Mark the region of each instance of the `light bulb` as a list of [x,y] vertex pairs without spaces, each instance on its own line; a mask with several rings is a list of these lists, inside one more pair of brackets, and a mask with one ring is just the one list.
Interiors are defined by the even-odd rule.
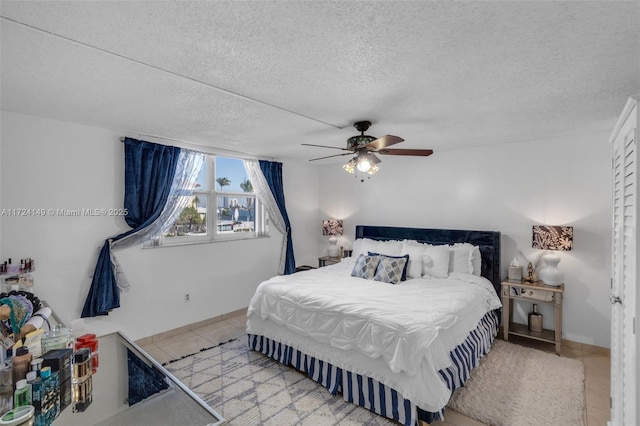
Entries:
[[351,174],[354,174],[356,165],[357,163],[355,157],[352,159],[342,167],[347,172]]
[[358,161],[357,165],[357,169],[361,172],[367,172],[371,169],[371,164],[368,158],[364,156],[362,156]]

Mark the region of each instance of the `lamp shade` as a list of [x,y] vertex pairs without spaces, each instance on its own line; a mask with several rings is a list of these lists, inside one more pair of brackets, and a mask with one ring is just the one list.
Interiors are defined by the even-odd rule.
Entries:
[[566,251],[572,250],[573,242],[573,227],[569,226],[551,226],[533,225],[532,248],[547,250]]
[[331,219],[327,220],[322,220],[322,230],[324,236],[329,235],[343,235],[343,221],[335,219]]
[[[557,226],[547,226],[533,225],[532,247],[537,249],[557,251],[568,251],[572,250],[573,242],[573,227]],[[560,261],[560,257],[552,252],[548,252],[542,258],[546,267],[538,272],[538,277],[542,280],[544,284],[551,286],[560,286],[563,282],[563,274],[557,267]]]

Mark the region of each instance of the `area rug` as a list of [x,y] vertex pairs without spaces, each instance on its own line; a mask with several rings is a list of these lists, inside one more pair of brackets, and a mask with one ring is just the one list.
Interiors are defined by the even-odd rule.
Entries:
[[583,425],[584,399],[584,367],[581,361],[567,358],[513,344],[500,340],[496,340],[491,351],[481,362],[463,388],[456,389],[448,407],[488,425],[503,426],[553,425]]
[[246,339],[230,341],[212,348],[204,349],[195,354],[163,364],[166,368],[209,405],[221,414],[228,424],[234,426],[274,425],[281,426],[306,425],[310,426],[335,425],[353,426],[362,425],[397,425],[397,423],[377,415],[365,409],[344,401],[340,395],[331,395],[325,388],[293,368],[285,366],[274,360],[247,348]]
[[[167,369],[225,418],[228,425],[275,425],[279,426],[300,425],[398,425],[396,423],[343,400],[340,395],[333,396],[323,387],[299,372],[259,353],[247,349],[245,338],[228,342],[164,364]],[[584,404],[583,367],[581,362],[496,340],[493,348],[474,371],[465,388],[457,390],[449,407],[489,425],[521,426],[530,425],[581,425]]]

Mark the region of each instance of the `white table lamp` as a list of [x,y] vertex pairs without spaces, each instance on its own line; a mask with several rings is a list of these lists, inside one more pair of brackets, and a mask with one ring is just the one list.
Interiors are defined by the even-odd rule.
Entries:
[[541,257],[546,266],[538,271],[538,278],[546,285],[557,287],[563,283],[563,273],[557,268],[561,258],[554,251],[568,251],[572,250],[573,240],[573,227],[559,226],[551,226],[533,225],[533,236],[532,247],[544,250],[551,250]]
[[337,235],[343,235],[343,221],[335,219],[330,219],[328,220],[323,220],[322,224],[323,228],[323,235],[330,235],[329,240],[330,246],[329,244],[328,255],[331,257],[339,257],[341,254],[340,249],[337,245]]

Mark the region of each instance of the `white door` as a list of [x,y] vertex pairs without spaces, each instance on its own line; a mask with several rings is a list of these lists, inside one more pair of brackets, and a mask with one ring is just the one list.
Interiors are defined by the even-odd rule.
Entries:
[[613,236],[612,264],[613,272],[610,297],[611,304],[611,426],[637,425],[636,413],[637,397],[636,359],[637,343],[635,327],[636,307],[636,275],[638,262],[637,239],[637,218],[638,214],[637,191],[637,134],[638,110],[637,101],[630,98],[617,124],[611,139],[613,146]]

